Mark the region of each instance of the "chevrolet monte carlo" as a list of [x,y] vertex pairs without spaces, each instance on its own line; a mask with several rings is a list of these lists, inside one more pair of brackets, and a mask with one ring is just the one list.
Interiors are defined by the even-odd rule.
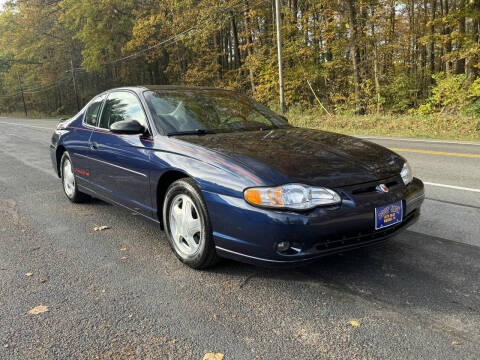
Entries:
[[159,224],[165,231],[173,252],[184,263],[194,268],[203,268],[213,265],[220,256],[262,265],[294,265],[303,264],[327,255],[380,243],[408,227],[418,219],[424,196],[424,184],[413,176],[408,162],[401,156],[379,145],[353,137],[328,132],[292,127],[288,121],[252,99],[222,89],[147,86],[113,89],[96,96],[75,117],[60,121],[53,134],[50,149],[54,169],[62,181],[64,191],[68,199],[75,203],[94,197],[125,208]]

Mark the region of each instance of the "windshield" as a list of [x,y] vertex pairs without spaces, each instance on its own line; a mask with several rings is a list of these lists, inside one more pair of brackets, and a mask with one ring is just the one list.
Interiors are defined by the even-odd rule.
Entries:
[[148,105],[153,115],[154,121],[159,131],[169,134],[186,133],[227,132],[262,130],[289,127],[286,119],[274,113],[266,107],[247,97],[223,90],[174,90],[160,91],[146,91],[145,96]]

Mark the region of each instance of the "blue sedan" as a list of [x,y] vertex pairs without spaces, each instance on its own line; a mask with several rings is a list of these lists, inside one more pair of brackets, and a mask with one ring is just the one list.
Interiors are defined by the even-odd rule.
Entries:
[[125,208],[159,224],[165,231],[173,252],[182,262],[196,269],[212,266],[220,256],[262,265],[296,265],[306,263],[326,255],[380,243],[411,225],[418,219],[424,196],[423,183],[412,175],[412,170],[405,159],[384,147],[352,137],[328,132],[292,127],[286,119],[253,100],[227,90],[160,86],[147,86],[113,89],[96,96],[75,116],[59,123],[53,134],[50,149],[54,169],[62,181],[64,191],[68,199],[76,204],[94,197]]

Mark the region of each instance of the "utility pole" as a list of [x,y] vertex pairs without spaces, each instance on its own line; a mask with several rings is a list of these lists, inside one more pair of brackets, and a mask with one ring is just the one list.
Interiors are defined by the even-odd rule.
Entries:
[[76,82],[75,73],[75,69],[73,63],[73,58],[71,61],[71,68],[73,80],[73,83],[75,96],[77,107],[77,111],[81,110],[80,109],[79,98],[78,98]]
[[23,88],[20,76],[18,72],[17,71],[17,76],[19,83],[19,87],[21,92],[24,109],[25,115],[26,118],[28,116],[27,111],[26,103],[25,101]]
[[283,71],[282,48],[281,25],[281,5],[280,0],[275,0],[276,10],[276,16],[277,38],[278,58],[279,76],[280,98],[280,102],[281,112],[283,116],[285,112],[284,82],[283,81]]

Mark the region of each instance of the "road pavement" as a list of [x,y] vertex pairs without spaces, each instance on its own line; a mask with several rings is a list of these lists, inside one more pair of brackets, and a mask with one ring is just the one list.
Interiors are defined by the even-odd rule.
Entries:
[[[316,264],[293,270],[273,270],[227,261],[208,271],[194,271],[181,264],[171,252],[164,235],[157,227],[126,211],[97,200],[87,204],[74,205],[67,200],[51,168],[47,145],[56,121],[0,118],[0,359],[201,359],[208,352],[221,352],[227,359],[478,359],[480,354],[480,143],[378,138],[369,139],[396,150],[409,160],[416,175],[426,181],[426,199],[420,222],[383,246],[325,258]],[[49,310],[36,316],[27,313],[40,304]],[[110,226],[108,230],[94,232],[94,226]]]

